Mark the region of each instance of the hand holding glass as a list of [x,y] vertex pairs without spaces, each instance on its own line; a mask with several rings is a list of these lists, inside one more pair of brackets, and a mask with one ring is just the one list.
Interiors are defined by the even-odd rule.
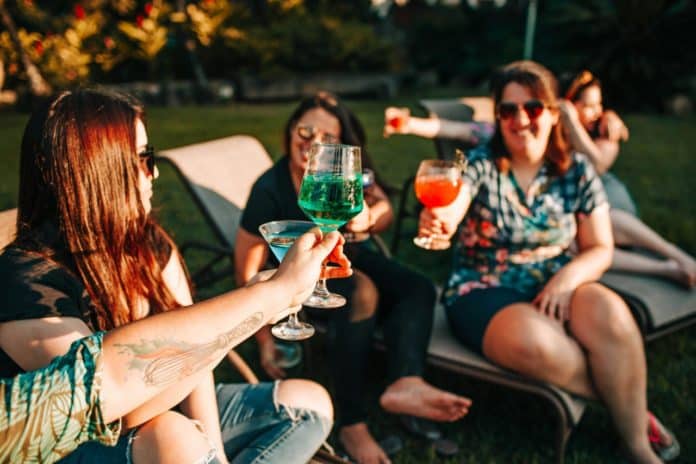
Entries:
[[[310,150],[308,164],[301,184],[298,201],[299,206],[308,217],[325,232],[336,230],[360,212],[363,207],[363,192],[360,147],[337,144],[313,144]],[[342,296],[329,292],[323,278],[318,281],[314,292],[303,304],[307,306],[321,308],[336,308],[345,305],[346,301]]]
[[[269,245],[271,250],[279,262],[283,260],[288,250],[299,236],[315,227],[315,224],[309,221],[298,221],[286,220],[284,221],[273,221],[262,224],[259,228],[260,232]],[[274,325],[271,330],[272,334],[278,338],[285,340],[302,340],[310,337],[316,332],[312,325],[305,323],[299,321],[297,314],[301,308],[301,304],[292,308],[287,321]]]
[[[347,230],[342,233],[347,243],[363,242],[370,238],[370,233],[366,231],[360,232],[355,232]],[[365,196],[373,186],[375,182],[375,175],[373,170],[366,168],[364,168],[362,172],[362,183],[364,195]]]
[[[452,160],[442,160],[431,159],[420,162],[415,181],[415,192],[418,199],[426,208],[435,208],[449,205],[457,198],[462,184],[462,171],[461,164]],[[437,235],[423,236],[419,234],[414,240],[414,244],[422,248],[433,250],[444,250],[450,248],[450,239]]]

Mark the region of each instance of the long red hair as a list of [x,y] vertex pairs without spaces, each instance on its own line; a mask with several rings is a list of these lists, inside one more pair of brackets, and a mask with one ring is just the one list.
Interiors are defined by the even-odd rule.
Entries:
[[[511,63],[501,68],[494,76],[491,83],[491,87],[496,108],[501,99],[505,88],[509,83],[514,82],[528,88],[533,97],[546,104],[550,109],[558,110],[558,83],[552,72],[542,65],[533,61],[524,60]],[[571,165],[571,156],[560,119],[557,124],[552,128],[545,156],[555,174],[564,174]],[[496,117],[496,129],[490,144],[493,155],[500,171],[506,172],[509,168],[509,155],[505,146],[500,128],[500,122]]]
[[[40,253],[66,267],[80,278],[94,304],[93,323],[96,329],[107,330],[130,322],[144,316],[136,313],[144,299],[149,303],[150,313],[156,313],[179,306],[163,282],[162,268],[158,260],[155,239],[168,242],[175,251],[174,244],[143,208],[138,187],[139,163],[136,151],[135,132],[136,120],[144,120],[143,106],[126,96],[101,90],[82,89],[61,93],[44,108],[32,114],[24,132],[21,151],[19,201],[16,245]],[[46,235],[46,227],[54,229],[58,233]]]

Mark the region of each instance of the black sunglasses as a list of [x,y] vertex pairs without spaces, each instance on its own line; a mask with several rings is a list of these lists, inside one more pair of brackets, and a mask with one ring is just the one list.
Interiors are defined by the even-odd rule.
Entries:
[[502,102],[498,104],[496,113],[498,118],[502,120],[506,120],[517,116],[520,110],[520,106],[524,110],[530,120],[535,120],[541,115],[547,106],[541,100],[530,100],[521,104],[509,102]]
[[[320,132],[315,126],[309,125],[298,125],[296,129],[298,136],[305,141],[309,141],[313,140],[316,135]],[[330,144],[339,142],[339,138],[332,134],[326,133],[322,133],[320,139],[321,142]]]
[[140,164],[141,169],[148,174],[154,176],[155,166],[155,151],[153,145],[146,145],[144,150],[138,154],[139,158]]

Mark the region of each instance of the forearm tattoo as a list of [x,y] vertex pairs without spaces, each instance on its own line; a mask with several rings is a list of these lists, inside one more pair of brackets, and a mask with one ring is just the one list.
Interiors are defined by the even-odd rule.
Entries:
[[119,353],[126,354],[133,357],[128,369],[141,373],[145,384],[155,386],[169,385],[201,370],[214,361],[221,352],[227,352],[236,343],[259,329],[263,321],[263,314],[259,312],[251,315],[230,331],[220,334],[213,340],[205,343],[195,344],[170,338],[164,339],[141,339],[141,343],[114,345],[120,349]]

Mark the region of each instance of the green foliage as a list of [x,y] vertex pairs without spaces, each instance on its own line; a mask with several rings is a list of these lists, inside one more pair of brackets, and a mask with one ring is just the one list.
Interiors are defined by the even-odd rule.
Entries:
[[538,33],[538,59],[547,64],[557,71],[577,71],[582,68],[590,69],[602,79],[611,101],[624,107],[661,109],[662,100],[678,92],[696,92],[688,81],[696,74],[696,54],[687,52],[696,19],[696,3],[686,0],[594,0],[585,2],[557,0],[548,0],[545,9],[541,10]]

